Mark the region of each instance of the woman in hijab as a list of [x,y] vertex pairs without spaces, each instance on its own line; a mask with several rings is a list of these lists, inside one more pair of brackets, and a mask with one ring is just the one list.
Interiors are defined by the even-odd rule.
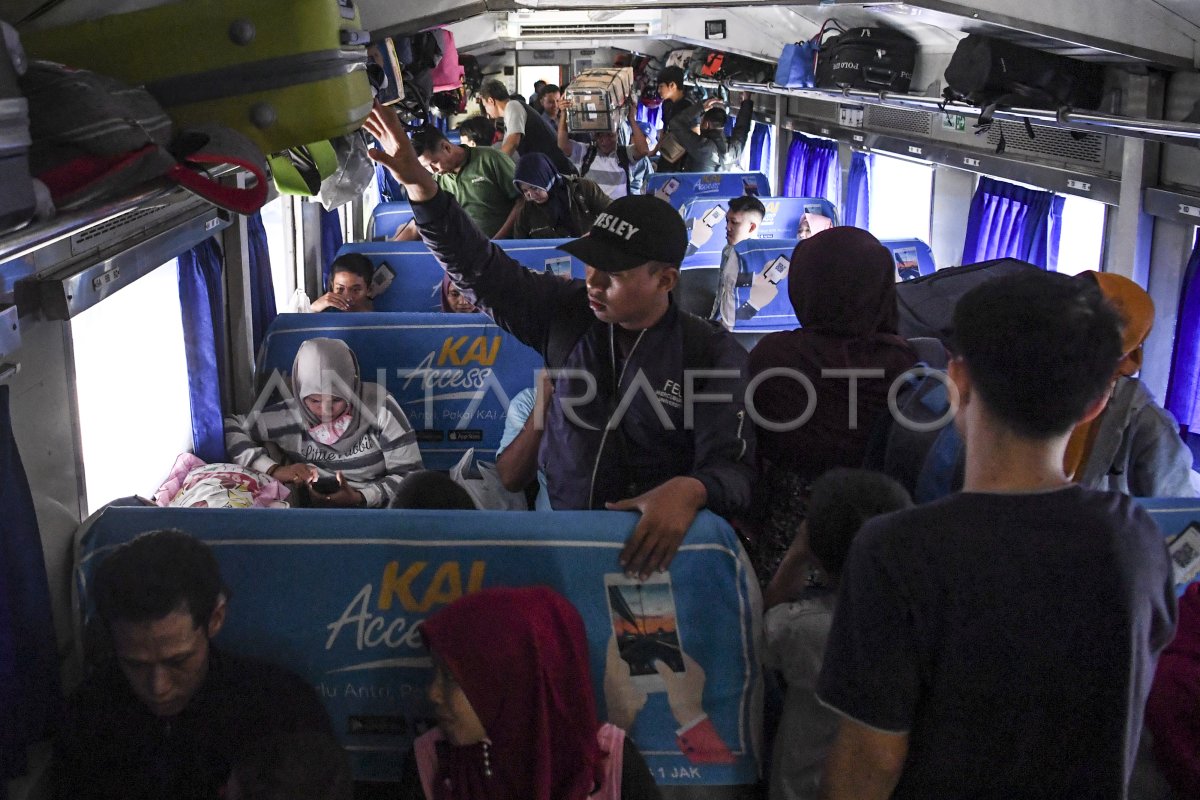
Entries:
[[521,157],[515,170],[514,183],[525,199],[525,204],[515,225],[512,239],[579,237],[587,233],[597,215],[606,209],[611,200],[594,181],[576,176],[559,174],[550,159],[541,153],[530,153]]
[[1114,274],[1089,271],[1079,277],[1095,285],[1122,317],[1122,359],[1118,365],[1110,398],[1103,412],[1093,420],[1077,426],[1069,440],[1064,460],[1065,472],[1084,487],[1122,492],[1137,497],[1195,497],[1196,493],[1191,483],[1191,453],[1180,437],[1178,424],[1171,414],[1155,402],[1148,388],[1136,376],[1142,365],[1143,345],[1152,328],[1155,313],[1153,301],[1143,289],[1130,279]]
[[[760,531],[758,565],[760,581],[770,578],[803,517],[803,494],[808,484],[833,467],[861,467],[870,433],[878,417],[887,412],[888,388],[897,377],[915,364],[916,355],[905,339],[898,336],[894,262],[891,253],[867,231],[851,227],[833,227],[800,242],[792,254],[788,280],[789,296],[801,327],[793,331],[773,333],[763,338],[750,353],[748,368],[751,379],[768,370],[786,368],[809,380],[815,391],[810,396],[800,378],[789,376],[769,377],[759,384],[753,396],[757,416],[757,446],[765,493],[763,527]],[[881,378],[822,377],[822,370],[883,370]],[[788,424],[811,412],[803,424]],[[786,430],[771,430],[781,423]]]
[[311,505],[320,507],[361,506],[386,508],[405,474],[423,468],[412,427],[393,397],[379,384],[362,382],[356,356],[343,341],[319,337],[304,342],[297,352],[290,379],[291,397],[246,415],[237,415],[226,418],[225,435],[229,459],[299,488],[306,488]]
[[449,275],[444,275],[439,290],[441,311],[447,313],[473,313],[478,311],[477,307],[469,300],[460,288],[450,279]]
[[424,621],[420,630],[433,659],[434,675],[428,691],[439,726],[417,739],[401,787],[402,800],[583,800],[589,798],[636,800],[660,796],[643,758],[618,726],[598,723],[589,669],[586,635],[582,620],[570,602],[546,587],[488,589],[462,597]]
[[805,212],[802,216],[798,227],[797,236],[801,241],[809,239],[816,234],[829,229],[833,227],[833,221],[828,217],[818,214],[810,212]]

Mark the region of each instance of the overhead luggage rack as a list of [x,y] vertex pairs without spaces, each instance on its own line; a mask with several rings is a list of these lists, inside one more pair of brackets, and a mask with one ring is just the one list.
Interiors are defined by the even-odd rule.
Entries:
[[[996,110],[993,115],[997,119],[1005,119],[1091,133],[1104,133],[1176,144],[1200,144],[1200,123],[1132,118],[1096,112],[1074,111],[1068,109],[1052,110],[1014,107]],[[853,89],[800,89],[784,87],[774,83],[758,84],[732,80],[722,81],[700,78],[695,85],[707,88],[715,88],[722,85],[731,90],[833,101],[851,100],[859,104],[957,114],[978,117],[982,112],[981,107],[958,103],[948,103],[941,98],[921,95],[901,94]]]

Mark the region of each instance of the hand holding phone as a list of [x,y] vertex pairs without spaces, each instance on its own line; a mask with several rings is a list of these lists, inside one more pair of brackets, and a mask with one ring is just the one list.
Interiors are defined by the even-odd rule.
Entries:
[[316,492],[326,495],[330,495],[335,493],[339,490],[340,485],[336,477],[332,476],[323,476],[310,483],[310,487]]
[[644,692],[666,692],[667,688],[662,672],[682,675],[686,670],[678,629],[676,609],[668,573],[661,573],[644,581],[621,574],[606,574],[604,578],[610,613],[618,654],[628,664],[630,680],[634,687]]

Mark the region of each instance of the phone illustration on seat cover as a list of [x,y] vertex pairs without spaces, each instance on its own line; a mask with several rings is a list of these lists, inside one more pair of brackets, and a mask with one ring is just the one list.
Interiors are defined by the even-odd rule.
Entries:
[[620,574],[605,574],[604,579],[612,626],[620,657],[628,664],[631,678],[635,686],[646,692],[667,691],[655,664],[659,661],[672,671],[681,674],[685,672],[675,604],[668,572],[643,581]]

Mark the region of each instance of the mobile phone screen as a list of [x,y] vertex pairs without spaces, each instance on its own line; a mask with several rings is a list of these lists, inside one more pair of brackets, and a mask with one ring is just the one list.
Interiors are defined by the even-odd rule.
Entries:
[[725,216],[725,210],[720,206],[716,206],[705,214],[702,218],[703,222],[710,227],[714,226],[722,220]]
[[772,283],[776,284],[787,275],[790,265],[790,261],[788,257],[784,256],[779,256],[767,265],[762,272],[763,277]]
[[632,677],[656,675],[655,661],[665,663],[673,672],[685,672],[678,633],[675,607],[670,586],[667,582],[644,583],[612,583],[607,586],[609,604],[619,655],[628,663]]

